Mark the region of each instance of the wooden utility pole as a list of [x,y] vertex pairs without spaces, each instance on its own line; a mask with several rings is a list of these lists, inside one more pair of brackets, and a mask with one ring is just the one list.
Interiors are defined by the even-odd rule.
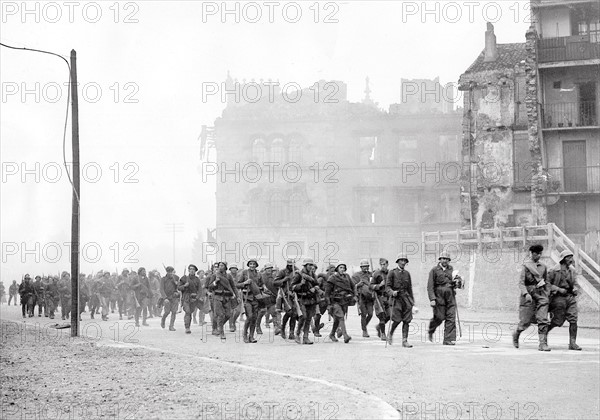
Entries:
[[78,99],[76,61],[76,50],[71,50],[70,60],[71,72],[70,76],[71,82],[70,86],[72,99],[72,146],[73,176],[72,207],[71,236],[71,294],[72,298],[71,307],[71,336],[75,337],[79,336],[79,254],[80,228],[80,172],[79,149]]

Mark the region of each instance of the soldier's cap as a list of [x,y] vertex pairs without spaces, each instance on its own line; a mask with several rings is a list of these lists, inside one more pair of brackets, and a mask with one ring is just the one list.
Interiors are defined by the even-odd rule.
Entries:
[[145,271],[145,268],[144,267],[140,267],[137,272],[138,276],[139,275],[143,272],[141,271]]
[[258,267],[258,261],[256,259],[252,258],[251,260],[250,258],[248,262],[247,263],[248,268],[251,262],[255,262]]
[[543,251],[544,247],[540,244],[533,244],[529,249],[530,252],[539,253],[540,253]]
[[311,258],[305,258],[302,265],[305,266],[310,264],[311,265],[315,265],[314,262],[315,261]]
[[30,277],[30,275],[29,274],[25,274],[24,278],[27,279],[31,278]]
[[368,260],[364,259],[363,258],[360,262],[360,267],[367,266],[367,267],[371,265],[370,264]]
[[235,268],[235,269],[239,270],[237,263],[232,263],[229,267],[230,270]]
[[194,269],[197,273],[198,269],[197,266],[193,264],[189,264],[188,267],[188,271],[190,268],[194,268]]
[[294,264],[294,260],[292,259],[287,259],[286,264],[288,266],[290,266]]
[[568,250],[564,250],[560,253],[559,258],[559,262],[562,262],[565,258],[569,256],[573,256],[574,254]]
[[[407,264],[409,261],[409,260],[406,254],[400,253],[396,258],[395,262],[397,263],[400,260],[405,260]],[[440,258],[442,258],[441,255]]]
[[439,255],[438,260],[443,259],[448,259],[450,262],[451,258],[448,252],[444,251]]
[[338,270],[340,266],[344,266],[345,269],[347,269],[347,267],[345,263],[341,261],[339,261],[336,266],[335,269],[335,271],[340,271]]
[[330,270],[335,270],[336,268],[336,266],[332,264],[329,264],[327,268],[328,272]]
[[173,272],[175,271],[174,267],[170,266],[167,266],[166,268],[166,272]]
[[37,275],[36,274],[35,279],[41,279],[41,276]]
[[379,264],[389,263],[389,262],[385,257],[384,259],[383,257],[379,259]]
[[106,271],[102,274],[105,276],[110,276],[110,272]]
[[273,264],[271,262],[267,262],[264,266],[263,268],[266,269],[273,268]]

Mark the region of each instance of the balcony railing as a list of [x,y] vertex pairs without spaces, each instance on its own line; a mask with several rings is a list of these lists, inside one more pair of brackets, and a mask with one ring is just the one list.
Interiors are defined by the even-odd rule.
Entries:
[[538,43],[538,62],[542,63],[566,61],[574,61],[596,59],[600,59],[600,43],[590,41],[590,35],[576,35],[574,36],[540,39]]
[[579,127],[591,127],[598,126],[597,107],[596,101],[580,101],[578,102],[570,102],[548,103],[544,104],[543,109],[543,128]]
[[577,193],[595,193],[600,192],[600,165],[595,166],[569,167],[547,168],[546,191],[550,193],[579,192]]

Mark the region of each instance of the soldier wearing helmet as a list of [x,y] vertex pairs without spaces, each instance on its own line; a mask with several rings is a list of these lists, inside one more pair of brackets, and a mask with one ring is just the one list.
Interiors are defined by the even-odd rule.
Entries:
[[227,272],[227,262],[218,262],[218,268],[208,279],[206,285],[207,289],[211,291],[213,296],[212,300],[213,304],[213,335],[219,335],[222,340],[225,340],[224,326],[227,321],[231,318],[234,307],[241,301],[236,286],[236,282],[230,273]]
[[335,272],[335,265],[329,264],[325,272],[319,273],[317,276],[317,283],[319,288],[322,292],[317,304],[317,310],[314,317],[313,333],[315,337],[321,337],[320,330],[324,327],[324,323],[321,323],[321,317],[327,310],[328,305],[324,295],[325,286],[328,278]]
[[344,318],[348,307],[355,304],[356,292],[354,283],[346,272],[346,264],[340,261],[336,266],[334,274],[327,279],[325,290],[325,297],[327,301],[329,314],[335,319],[329,337],[334,342],[339,342],[335,335],[338,326],[344,338],[344,342],[348,343],[352,337],[347,332]]
[[409,325],[412,320],[412,311],[414,304],[414,299],[411,276],[405,267],[409,260],[406,254],[399,254],[396,259],[397,267],[390,271],[387,276],[386,283],[386,291],[390,299],[391,315],[392,324],[389,332],[387,338],[389,344],[393,344],[393,335],[398,325],[402,322],[402,346],[408,348],[413,347],[408,342]]
[[275,326],[274,334],[277,335],[281,332],[280,325],[280,314],[275,309],[278,288],[274,285],[273,264],[269,262],[264,265],[262,274],[261,275],[261,286],[264,297],[258,314],[257,323],[257,333],[262,335],[261,327],[261,323],[263,316],[270,314],[271,317]]
[[517,349],[519,346],[519,337],[522,331],[526,330],[532,322],[534,318],[538,325],[539,351],[551,351],[547,344],[547,337],[549,322],[547,318],[548,312],[550,286],[547,281],[547,267],[540,260],[543,249],[543,245],[535,244],[529,248],[531,260],[524,263],[522,269],[519,283],[520,295],[519,318],[519,323],[513,337],[513,344]]
[[354,282],[358,298],[358,308],[361,319],[362,336],[368,338],[369,336],[367,329],[368,324],[373,316],[373,308],[374,304],[373,291],[371,283],[372,274],[370,270],[370,264],[368,260],[364,259],[360,263],[360,271],[356,272],[352,277],[352,281]]
[[579,293],[579,287],[573,267],[573,253],[567,250],[563,250],[559,257],[559,264],[548,272],[548,279],[550,284],[551,292],[549,307],[549,312],[552,313],[551,322],[548,331],[556,327],[561,327],[565,321],[569,322],[569,350],[581,351],[581,347],[576,344],[577,332],[578,311],[577,304],[577,296]]
[[389,305],[387,293],[385,292],[387,277],[389,272],[388,267],[389,263],[386,258],[380,258],[379,260],[380,268],[374,272],[371,281],[371,286],[376,297],[382,307],[383,312],[376,313],[379,322],[376,326],[376,330],[379,338],[383,341],[387,339],[385,330],[385,326],[389,319]]
[[444,334],[443,345],[454,345],[456,340],[456,305],[454,288],[456,283],[453,277],[453,268],[448,264],[451,260],[450,255],[444,251],[438,257],[438,264],[431,269],[428,280],[427,289],[431,307],[433,308],[433,317],[429,324],[428,335],[429,341],[433,342],[433,335],[438,327],[444,322]]
[[160,295],[163,300],[163,314],[161,318],[161,327],[165,329],[166,318],[170,315],[169,331],[175,331],[174,324],[179,306],[180,294],[177,288],[179,281],[179,277],[174,273],[175,269],[171,265],[166,268],[166,275],[161,279],[159,291]]
[[279,271],[275,277],[274,285],[279,288],[280,306],[279,306],[284,313],[281,324],[281,338],[286,339],[285,327],[289,319],[290,332],[288,338],[291,340],[296,339],[294,334],[296,322],[298,318],[297,314],[293,307],[293,294],[291,290],[291,280],[298,268],[294,264],[294,260],[288,259],[286,263],[286,267]]
[[246,264],[248,268],[243,270],[236,285],[243,295],[246,318],[243,329],[243,339],[245,343],[256,343],[257,341],[254,337],[258,312],[258,297],[261,295],[259,287],[260,283],[260,274],[257,269],[258,267],[258,261],[255,259],[250,259]]
[[[312,258],[305,258],[303,262],[303,268],[299,271],[295,272],[291,285],[292,291],[296,293],[302,314],[298,317],[298,321],[296,330],[295,339],[298,344],[314,344],[308,337],[311,323],[316,312],[317,298],[319,290],[315,270],[316,267]],[[300,340],[300,333],[304,334]]]
[[[230,332],[236,332],[236,324],[237,320],[241,313],[240,309],[240,305],[236,305],[232,310],[232,314],[230,318],[229,317],[229,322]],[[239,269],[236,263],[232,263],[229,267],[229,273],[233,279],[234,283],[237,283],[238,278],[240,273],[239,274]]]

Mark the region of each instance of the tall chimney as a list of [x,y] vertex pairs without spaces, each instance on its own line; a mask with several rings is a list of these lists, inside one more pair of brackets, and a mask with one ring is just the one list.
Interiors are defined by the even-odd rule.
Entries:
[[487,22],[487,29],[485,33],[485,47],[484,62],[492,62],[496,60],[498,55],[497,51],[496,38],[494,32],[494,28],[493,23]]

